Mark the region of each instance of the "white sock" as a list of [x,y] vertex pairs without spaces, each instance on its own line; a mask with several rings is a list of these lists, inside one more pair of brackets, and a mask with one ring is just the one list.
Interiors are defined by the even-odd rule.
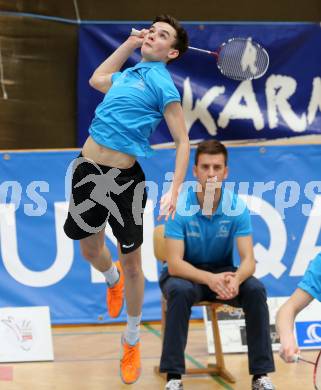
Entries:
[[124,335],[125,338],[127,343],[134,346],[139,339],[140,328],[141,314],[138,316],[131,316],[127,314],[127,326]]
[[103,274],[109,287],[111,287],[116,284],[119,279],[119,273],[116,266],[113,263],[112,265],[107,271],[103,272]]

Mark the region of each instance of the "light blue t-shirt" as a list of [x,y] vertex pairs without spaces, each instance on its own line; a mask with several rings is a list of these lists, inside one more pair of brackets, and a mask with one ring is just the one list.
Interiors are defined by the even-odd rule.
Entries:
[[184,241],[185,248],[184,259],[194,265],[201,264],[215,264],[215,266],[233,266],[233,246],[235,238],[241,236],[249,236],[252,232],[251,222],[249,212],[244,202],[235,194],[227,189],[223,189],[220,202],[217,209],[213,215],[209,217],[203,214],[198,201],[196,193],[193,188],[190,188],[181,194],[178,201],[176,214],[174,220],[170,219],[165,223],[165,237]]
[[95,116],[88,131],[97,143],[112,149],[117,150],[135,156],[149,157],[154,153],[150,145],[148,139],[162,119],[167,104],[174,102],[180,102],[181,98],[165,65],[163,62],[140,62],[136,66],[129,68],[122,72],[114,73],[112,77],[112,86],[106,94],[103,100],[97,107],[95,112]]
[[321,253],[319,253],[310,263],[304,275],[302,280],[299,282],[298,287],[305,291],[309,294],[314,298],[321,302]]

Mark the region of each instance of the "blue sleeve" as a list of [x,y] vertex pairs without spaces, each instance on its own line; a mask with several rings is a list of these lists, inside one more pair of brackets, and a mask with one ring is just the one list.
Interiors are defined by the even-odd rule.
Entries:
[[321,253],[319,253],[314,260],[312,260],[304,275],[302,279],[297,286],[309,294],[314,298],[321,302]]
[[169,74],[168,76],[154,72],[149,75],[149,81],[152,89],[153,89],[157,96],[159,110],[163,115],[167,105],[172,102],[181,102],[181,98],[179,93],[177,89],[174,84],[174,83]]
[[165,231],[164,236],[167,238],[171,238],[180,240],[184,240],[184,225],[182,217],[177,213],[176,212],[174,220],[170,217],[165,223]]
[[249,211],[247,207],[245,207],[243,211],[237,218],[237,224],[235,232],[235,237],[243,236],[247,236],[251,234],[252,234],[252,228],[250,216]]
[[113,83],[119,78],[122,73],[123,72],[115,72],[114,74],[113,72],[111,79],[112,83]]

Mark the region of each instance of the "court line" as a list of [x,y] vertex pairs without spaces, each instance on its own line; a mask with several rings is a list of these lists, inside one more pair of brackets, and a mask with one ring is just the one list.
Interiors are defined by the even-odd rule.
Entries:
[[[83,362],[99,362],[110,361],[110,362],[114,361],[119,362],[120,359],[118,355],[117,357],[105,358],[94,357],[90,358],[56,358],[52,361],[46,361],[44,362],[53,363],[64,363]],[[145,361],[152,360],[150,361],[154,361],[159,357],[154,356],[150,356],[148,357],[143,357],[142,360]]]
[[[210,374],[209,375],[209,376],[224,388],[227,390],[235,390],[229,385],[220,377],[216,375]],[[185,353],[185,358],[188,360],[198,368],[206,368],[204,365],[199,362],[189,354]],[[155,335],[160,338],[161,338],[161,336],[160,332],[147,323],[143,323],[143,326],[151,333]]]
[[[123,331],[121,330],[119,331],[99,331],[95,332],[87,331],[79,332],[53,333],[54,338],[55,337],[58,336],[76,336],[89,335],[93,335],[112,334],[117,334],[119,335],[123,333]],[[141,333],[149,333],[151,332],[147,331],[142,330]]]
[[[110,331],[106,330],[108,331],[95,331],[97,332],[89,331],[70,332],[56,333],[53,330],[53,333],[52,333],[54,337],[59,336],[72,336],[91,335],[111,334],[117,334],[119,335],[123,333],[123,330],[114,331]],[[201,328],[191,329],[190,332],[204,332],[204,329],[200,327]],[[151,333],[150,330],[145,330],[141,329],[141,333],[149,334]]]

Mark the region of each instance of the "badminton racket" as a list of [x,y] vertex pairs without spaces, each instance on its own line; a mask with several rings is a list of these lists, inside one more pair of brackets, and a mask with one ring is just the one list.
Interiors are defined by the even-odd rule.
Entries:
[[[266,50],[261,45],[249,38],[231,38],[226,42],[222,43],[218,49],[214,51],[207,50],[191,46],[188,49],[209,55],[215,58],[216,60],[217,67],[223,75],[231,79],[240,81],[247,80],[257,79],[263,76],[267,71],[269,64],[269,56]],[[130,35],[139,35],[140,31],[133,28]]]
[[315,362],[305,359],[298,355],[295,355],[293,360],[296,362],[302,361],[312,365],[314,365],[313,377],[313,381],[315,390],[321,390],[321,350],[318,354]]

